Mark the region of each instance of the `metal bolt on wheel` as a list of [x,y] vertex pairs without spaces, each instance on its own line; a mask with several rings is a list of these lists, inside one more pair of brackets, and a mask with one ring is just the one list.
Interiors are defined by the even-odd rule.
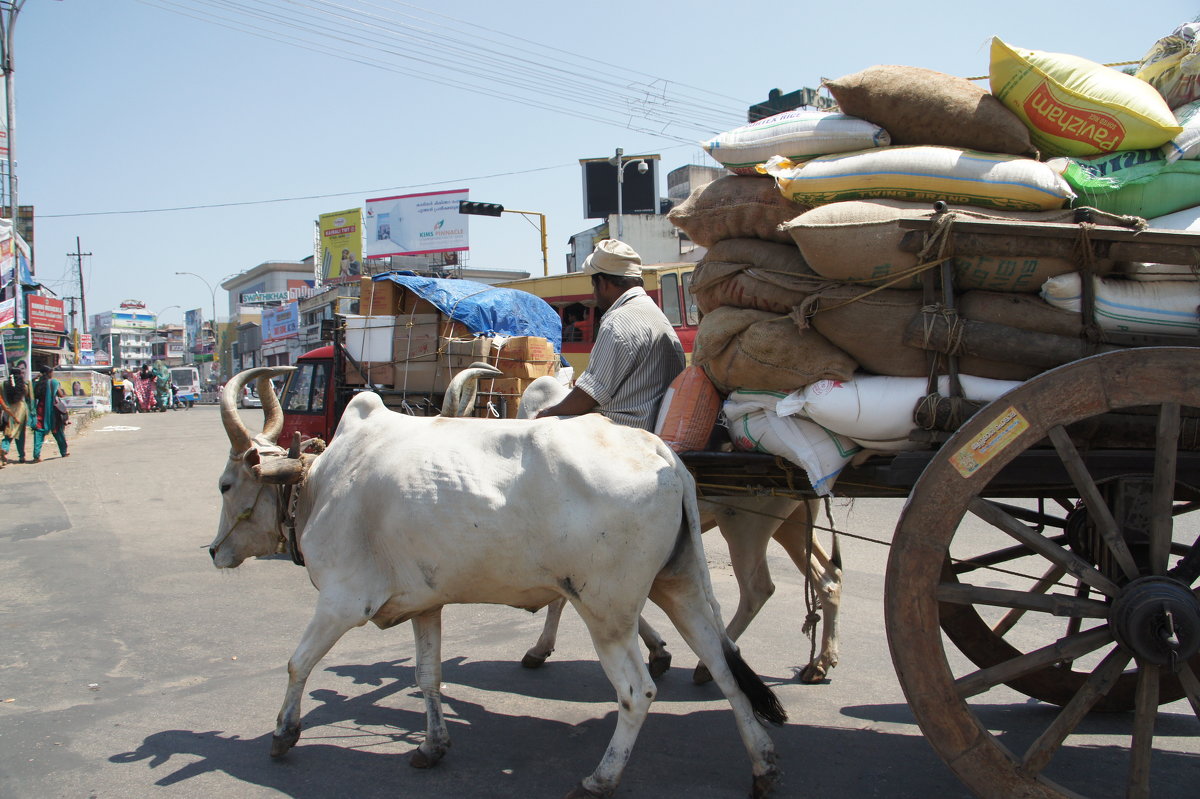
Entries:
[[[1181,420],[1200,407],[1200,349],[1145,347],[1084,359],[1038,376],[981,410],[943,446],[918,479],[899,521],[888,566],[885,599],[889,645],[901,684],[926,738],[969,789],[981,797],[1150,797],[1152,785],[1169,792],[1182,788],[1155,730],[1160,704],[1187,697],[1187,736],[1200,735],[1200,597],[1200,537],[1189,513],[1200,508],[1200,490],[1188,483],[1200,461],[1179,447]],[[1149,434],[1137,451],[1096,452],[1075,441],[1079,424],[1121,410],[1149,417]],[[1103,715],[1103,728],[1117,744],[1073,747],[1069,736],[1095,730],[1088,713],[1095,709],[1126,712]],[[1015,486],[1037,475],[1036,490],[1018,495]],[[1021,694],[1062,706],[1031,705]]]

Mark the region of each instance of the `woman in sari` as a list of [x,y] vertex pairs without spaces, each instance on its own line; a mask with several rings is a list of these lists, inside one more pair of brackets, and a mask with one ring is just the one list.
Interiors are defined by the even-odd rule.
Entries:
[[53,378],[53,368],[44,365],[40,370],[40,377],[33,383],[34,410],[30,423],[34,430],[33,455],[31,463],[41,462],[40,454],[46,433],[48,432],[53,436],[62,458],[69,456],[64,430],[67,423],[67,414],[60,411],[55,404],[55,398],[66,395],[58,380]]
[[3,401],[3,413],[0,413],[0,422],[3,432],[0,442],[0,464],[7,463],[11,444],[15,441],[20,463],[25,461],[25,431],[28,415],[28,404],[29,392],[28,385],[22,372],[14,369],[5,380],[0,395]]
[[156,378],[147,365],[144,364],[134,378],[135,394],[140,412],[147,412],[155,408],[155,393],[154,389]]

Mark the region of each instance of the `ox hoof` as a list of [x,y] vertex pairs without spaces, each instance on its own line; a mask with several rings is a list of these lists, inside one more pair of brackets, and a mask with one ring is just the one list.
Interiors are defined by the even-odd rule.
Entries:
[[779,769],[774,767],[765,774],[755,776],[752,783],[751,799],[766,799],[778,785],[781,780],[781,773]]
[[694,670],[692,678],[695,685],[702,685],[711,682],[713,678],[709,670],[703,663],[699,663]]
[[409,763],[411,767],[419,769],[428,769],[437,765],[446,753],[446,747],[435,747],[432,752],[426,752],[422,747],[415,750],[411,756]]
[[524,668],[531,669],[536,669],[542,667],[546,661],[547,656],[538,656],[528,652],[521,660],[521,664]]
[[811,663],[800,670],[797,676],[798,681],[805,684],[818,684],[826,681],[827,673],[825,668],[816,664]]
[[606,793],[599,793],[588,790],[581,782],[566,795],[564,799],[605,799],[612,796],[612,792]]
[[651,657],[648,664],[649,672],[652,678],[656,679],[660,677],[668,671],[671,665],[672,657],[670,653],[664,653],[663,655]]
[[297,742],[300,736],[300,727],[286,729],[282,734],[277,733],[273,734],[270,752],[271,758],[279,758],[285,755]]

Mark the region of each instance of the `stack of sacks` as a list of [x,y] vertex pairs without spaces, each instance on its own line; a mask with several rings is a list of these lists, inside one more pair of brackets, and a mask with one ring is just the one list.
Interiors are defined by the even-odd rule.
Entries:
[[[726,404],[736,447],[772,451],[803,463],[811,478],[831,487],[830,452],[849,458],[854,448],[907,449],[915,401],[926,394],[932,346],[917,337],[924,317],[917,254],[902,249],[900,219],[933,215],[932,203],[944,201],[957,218],[1073,224],[1072,206],[1100,206],[1090,220],[1099,225],[1140,226],[1143,206],[1133,202],[1100,202],[1092,186],[1067,180],[1082,174],[1081,159],[1092,156],[1134,162],[1141,156],[1129,152],[1155,149],[1163,162],[1200,156],[1200,103],[1175,115],[1149,83],[1082,59],[1014,48],[997,39],[992,44],[991,93],[966,80],[916,67],[878,66],[825,84],[843,113],[825,116],[827,129],[866,121],[884,131],[858,150],[810,147],[817,138],[777,141],[773,132],[820,120],[820,112],[790,112],[719,136],[705,146],[723,164],[746,175],[756,161],[758,171],[775,178],[782,196],[805,211],[781,223],[810,275],[754,292],[738,282],[755,273],[711,249],[694,276],[693,291],[704,314],[694,357],[723,392],[737,390]],[[1073,259],[999,254],[952,258],[959,315],[989,331],[1022,330],[1076,343],[1084,326],[1078,308],[1079,280]],[[984,401],[1054,365],[1005,356],[959,358],[965,398]],[[832,440],[818,447],[809,435],[808,462],[778,435],[780,420],[817,420]],[[1146,325],[1176,333],[1186,325],[1166,308]],[[1126,320],[1106,321],[1098,312],[1101,328],[1138,330]],[[789,302],[796,333],[775,317]],[[1089,267],[1107,276],[1120,265],[1100,260]],[[760,370],[734,369],[740,361],[768,367]],[[885,431],[871,426],[885,417],[894,423]],[[1198,119],[1195,129],[1179,123],[1191,113]],[[1191,316],[1198,301],[1183,291]],[[777,242],[782,239],[759,230],[755,237]],[[1111,295],[1108,277],[1097,306]],[[720,238],[700,243],[713,249]],[[861,140],[869,129],[855,127]]]

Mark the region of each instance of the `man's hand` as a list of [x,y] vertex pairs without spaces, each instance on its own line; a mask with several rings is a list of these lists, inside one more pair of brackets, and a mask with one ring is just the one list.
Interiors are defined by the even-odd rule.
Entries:
[[597,408],[597,401],[579,387],[574,387],[562,401],[538,412],[535,418],[542,418],[554,416],[574,416],[581,415]]

